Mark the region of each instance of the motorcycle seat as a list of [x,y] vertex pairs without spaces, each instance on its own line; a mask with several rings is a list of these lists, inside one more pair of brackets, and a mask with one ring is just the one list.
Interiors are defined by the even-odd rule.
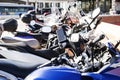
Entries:
[[[20,50],[24,52],[26,52],[26,50],[21,48],[22,47],[27,47],[27,45],[23,42],[18,42],[14,43],[0,43],[0,45],[1,47],[6,47],[4,48],[9,49],[14,50],[18,48]],[[3,49],[3,48],[2,48],[2,49]]]
[[50,60],[55,57],[58,57],[60,53],[58,53],[55,51],[49,49],[41,50],[37,50],[27,49],[28,52],[35,55],[40,56],[49,60]]
[[10,45],[14,45],[21,46],[21,43],[23,47],[23,45],[26,46],[27,45],[31,47],[36,49],[40,48],[40,47],[39,43],[40,45],[39,41],[33,38],[27,39],[16,37],[2,37],[3,44],[2,42],[2,44]]
[[15,75],[17,77],[25,78],[26,76],[36,69],[37,69],[38,66],[42,64],[30,63],[26,62],[18,61],[7,59],[0,59],[0,70],[2,70],[11,74]]
[[49,49],[41,50],[32,48],[24,43],[25,42],[18,42],[16,43],[0,43],[0,46],[3,47],[7,48],[9,50],[13,50],[21,52],[25,52],[31,54],[39,56],[49,60],[54,57],[56,57],[60,54],[55,51]]

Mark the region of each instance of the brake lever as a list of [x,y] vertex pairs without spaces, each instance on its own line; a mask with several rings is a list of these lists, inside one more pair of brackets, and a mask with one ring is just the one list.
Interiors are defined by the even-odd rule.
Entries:
[[120,44],[120,40],[118,41],[117,42],[114,48],[116,49],[119,45]]
[[94,28],[95,30],[97,27],[99,23],[100,25],[100,22],[102,18],[103,17],[99,17],[97,20],[97,21]]

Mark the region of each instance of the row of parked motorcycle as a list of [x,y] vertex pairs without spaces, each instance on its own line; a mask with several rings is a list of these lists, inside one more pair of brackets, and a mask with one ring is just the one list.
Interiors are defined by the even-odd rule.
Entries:
[[[28,13],[21,15],[21,20],[25,23],[27,24],[28,28],[25,32],[16,31],[16,30],[18,26],[17,20],[12,18],[12,19],[7,20],[3,23],[0,25],[1,35],[3,31],[7,31],[11,32],[14,36],[15,37],[4,37],[4,35],[1,39],[0,48],[0,80],[67,80],[119,80],[120,78],[120,53],[118,49],[116,48],[119,46],[120,42],[119,40],[114,46],[111,42],[104,43],[100,41],[107,37],[103,34],[96,35],[94,34],[97,27],[100,23],[101,22],[101,18],[99,17],[100,13],[100,8],[97,8],[90,13],[92,14],[86,14],[81,10],[79,13],[79,17],[77,16],[77,18],[73,20],[73,17],[76,17],[72,15],[72,19],[71,16],[72,12],[70,12],[70,6],[68,10],[64,15],[61,16],[57,14],[59,13],[50,14],[44,17],[52,17],[48,19],[55,19],[53,20],[48,20],[51,22],[51,25],[46,24],[49,22],[46,22],[45,24],[44,20],[40,20],[36,19],[35,12],[36,11],[29,11]],[[77,15],[76,13],[74,14]]]

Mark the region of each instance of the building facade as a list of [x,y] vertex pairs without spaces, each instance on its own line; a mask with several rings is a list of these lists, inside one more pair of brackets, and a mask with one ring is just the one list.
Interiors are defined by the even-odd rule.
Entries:
[[115,10],[117,14],[120,14],[120,0],[116,0],[115,3]]
[[54,6],[57,7],[62,7],[67,6],[65,5],[69,3],[67,2],[74,2],[76,0],[23,0],[21,1],[26,1],[27,5],[28,4],[36,6],[34,7],[39,9],[46,8],[50,8]]
[[[16,2],[20,4],[21,4],[22,1],[22,4],[29,4],[34,6],[36,10],[40,10],[44,8],[50,8],[54,6],[55,8],[55,6],[60,8],[64,8],[64,9],[68,7],[68,3],[71,2],[77,1],[81,2],[81,7],[84,11],[88,12],[91,11],[98,6],[101,7],[101,10],[103,13],[107,13],[111,11],[112,12],[116,14],[116,13],[119,14],[120,12],[120,0],[14,0],[15,4]],[[0,2],[13,2],[13,0],[0,0]]]
[[120,0],[23,0],[28,2],[25,3],[31,4],[35,6],[35,9],[40,10],[44,8],[50,8],[54,6],[55,7],[64,8],[64,9],[68,7],[68,3],[76,1],[79,1],[81,3],[81,7],[84,11],[88,12],[93,10],[95,8],[99,6],[100,8],[101,6],[101,9],[102,13],[106,13],[110,12],[110,10],[114,13],[120,13]]
[[68,4],[73,2],[76,0],[22,0],[27,2],[25,3],[28,4],[36,6],[35,7],[35,9],[38,13],[43,14],[46,10],[49,11],[51,10],[49,9],[56,7],[60,9],[62,9],[62,8],[67,10],[67,9],[69,5]]
[[119,13],[120,9],[120,0],[81,0],[82,4],[83,5],[81,5],[83,10],[87,12],[91,11],[97,7],[100,7],[101,8],[101,12],[104,14],[105,13],[106,14],[110,13],[108,12],[111,11],[116,14],[117,13]]

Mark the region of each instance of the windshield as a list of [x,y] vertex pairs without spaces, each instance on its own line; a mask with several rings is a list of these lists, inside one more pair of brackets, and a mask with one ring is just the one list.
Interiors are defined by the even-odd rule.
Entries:
[[59,23],[60,11],[60,9],[56,7],[52,7],[51,10],[51,14],[49,14],[45,16],[44,17],[44,21],[45,25],[50,25],[48,26],[57,25],[55,24]]

